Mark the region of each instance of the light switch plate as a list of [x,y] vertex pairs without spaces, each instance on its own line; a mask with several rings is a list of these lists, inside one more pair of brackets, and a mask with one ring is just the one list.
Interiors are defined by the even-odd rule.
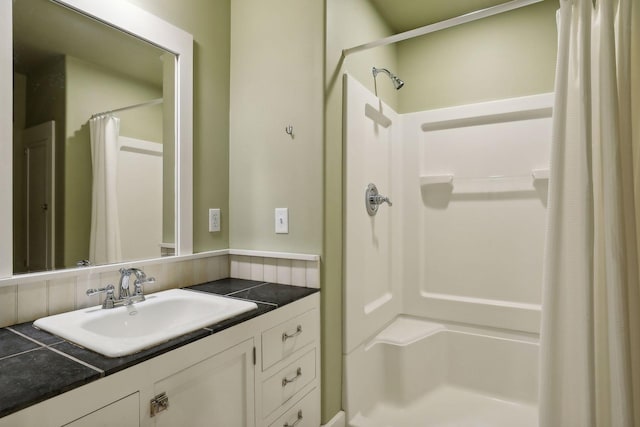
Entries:
[[288,208],[275,208],[275,234],[288,234]]

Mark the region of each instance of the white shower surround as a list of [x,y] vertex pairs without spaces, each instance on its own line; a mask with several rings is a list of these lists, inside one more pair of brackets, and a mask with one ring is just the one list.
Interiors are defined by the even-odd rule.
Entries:
[[[345,76],[345,251],[344,406],[350,426],[389,422],[389,408],[401,409],[395,415],[412,414],[431,426],[456,425],[465,415],[464,405],[495,415],[515,410],[514,415],[537,424],[537,355],[540,312],[540,291],[546,210],[546,180],[532,180],[532,171],[548,169],[552,98],[549,94],[399,115],[351,77]],[[364,191],[369,181],[393,201],[393,207],[381,206],[376,217],[368,217],[364,205]],[[393,335],[407,326],[403,316],[412,316],[419,331],[437,324],[440,330],[407,343]],[[453,175],[452,184],[424,185],[424,176]],[[433,355],[447,353],[452,357],[445,365],[425,362]],[[427,418],[443,404],[450,409],[439,418]],[[395,427],[414,426],[407,420],[396,419]],[[382,333],[391,342],[374,344]],[[424,387],[420,393],[406,393],[417,385]],[[527,381],[518,375],[528,373]]]

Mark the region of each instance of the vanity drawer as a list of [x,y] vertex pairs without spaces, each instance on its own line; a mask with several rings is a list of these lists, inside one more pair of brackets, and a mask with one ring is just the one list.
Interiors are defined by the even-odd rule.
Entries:
[[299,349],[318,338],[318,311],[314,309],[280,324],[262,333],[262,370],[264,371],[279,361],[292,354]]
[[284,403],[293,397],[308,384],[316,378],[316,349],[314,348],[263,382],[262,387],[263,415],[265,418]]
[[270,427],[316,427],[320,425],[320,401],[318,388],[315,388],[275,421],[268,426]]

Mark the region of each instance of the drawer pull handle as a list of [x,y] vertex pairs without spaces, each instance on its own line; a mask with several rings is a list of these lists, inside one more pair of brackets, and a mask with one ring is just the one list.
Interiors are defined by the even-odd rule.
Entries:
[[289,339],[292,338],[293,338],[301,334],[302,332],[302,327],[301,325],[297,325],[296,332],[292,334],[288,334],[285,332],[283,332],[282,337],[282,341],[285,342]]
[[285,378],[282,379],[282,387],[284,387],[291,383],[295,382],[300,376],[301,378],[302,372],[301,367],[298,367],[296,373],[296,374],[293,378],[289,379],[285,377]]
[[291,424],[290,425],[287,421],[284,425],[283,423],[283,427],[293,427],[295,426],[303,419],[302,410],[299,410],[298,412],[296,421]]

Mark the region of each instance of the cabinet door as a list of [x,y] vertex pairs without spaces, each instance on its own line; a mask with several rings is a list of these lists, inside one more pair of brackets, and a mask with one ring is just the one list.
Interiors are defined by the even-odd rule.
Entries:
[[135,393],[91,413],[70,423],[65,425],[65,427],[139,427],[139,393]]
[[209,426],[214,427],[253,427],[255,423],[254,410],[254,384],[253,339],[250,339],[186,369],[176,373],[154,384],[154,392],[158,394],[165,393],[168,399],[168,408],[151,418],[155,426],[162,427],[188,426],[193,427]]

